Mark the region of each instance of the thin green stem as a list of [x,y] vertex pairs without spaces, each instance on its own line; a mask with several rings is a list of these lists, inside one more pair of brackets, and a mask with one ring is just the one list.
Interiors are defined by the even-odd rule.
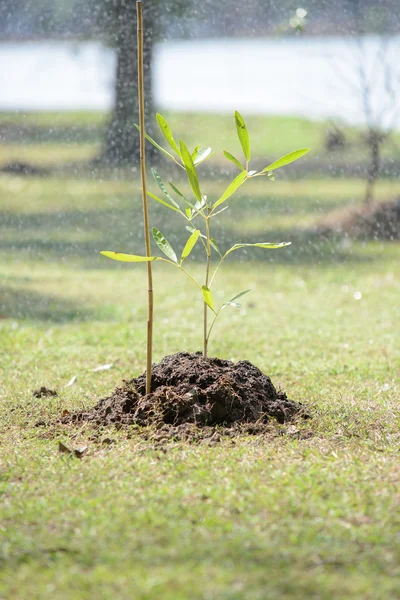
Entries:
[[192,281],[201,291],[202,289],[202,288],[200,284],[193,278],[193,276],[180,265],[175,263],[171,263],[173,264],[177,264],[175,265],[182,270]]
[[214,318],[212,322],[209,330],[207,336],[207,344],[208,342],[212,331],[217,318],[219,315],[222,309],[222,306],[215,314]]
[[[209,280],[211,257],[210,230],[209,216],[207,215],[205,220],[206,222],[206,247],[207,261],[205,281],[205,287],[208,288],[209,286]],[[204,316],[203,323],[204,327],[203,332],[203,354],[204,358],[207,358],[208,348],[208,336],[207,327],[208,307],[205,301],[204,304]]]
[[180,167],[184,170],[185,170],[185,167],[178,161],[173,157],[173,161]]
[[204,248],[207,254],[207,247],[206,243],[202,237],[200,237],[200,240],[203,245]]
[[258,173],[257,173],[248,177],[248,179],[249,179],[262,176],[266,176],[267,174],[267,172],[264,173],[260,172]]
[[173,266],[178,268],[187,275],[188,279],[189,277],[193,283],[201,290],[203,290],[201,286],[188,271],[183,268],[180,264],[170,260],[165,259],[161,257],[157,257],[157,260],[159,260],[167,263],[172,265]]
[[217,273],[217,272],[222,264],[224,259],[225,259],[225,255],[223,256],[222,256],[220,260],[215,269],[210,281],[210,286],[211,286]]

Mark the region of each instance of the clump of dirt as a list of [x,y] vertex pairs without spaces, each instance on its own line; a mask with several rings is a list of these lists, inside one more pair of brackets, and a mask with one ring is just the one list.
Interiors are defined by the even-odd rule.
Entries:
[[34,391],[32,395],[36,398],[47,397],[53,397],[58,395],[56,391],[48,388],[44,386],[41,386],[41,387]]
[[256,433],[272,419],[282,424],[301,414],[306,417],[303,405],[289,400],[285,393],[276,390],[269,377],[248,361],[233,362],[216,358],[204,359],[201,353],[190,353],[181,352],[164,358],[160,363],[153,365],[152,376],[152,392],[147,396],[145,392],[146,373],[130,381],[124,381],[122,386],[115,389],[112,395],[102,400],[90,410],[69,415],[61,421],[66,422],[90,422],[98,426],[123,425],[154,426],[163,435],[170,437],[179,430],[179,439],[198,435],[199,429],[207,430],[207,437],[212,437],[211,427],[232,428],[250,433]]
[[348,208],[325,217],[320,224],[319,233],[324,234],[343,234],[354,239],[371,240],[400,240],[400,197],[389,201],[374,203],[360,207],[354,208]]

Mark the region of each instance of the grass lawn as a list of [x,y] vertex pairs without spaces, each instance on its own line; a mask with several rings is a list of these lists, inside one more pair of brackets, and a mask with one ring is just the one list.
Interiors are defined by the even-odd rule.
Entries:
[[[24,149],[18,158],[37,164],[51,164],[91,158],[98,151],[109,116],[103,112],[40,113],[0,113],[0,129],[1,133],[0,154],[0,165],[6,162],[7,157],[15,158],[19,142],[24,142]],[[244,115],[251,135],[253,158],[261,162],[267,158],[273,160],[297,148],[310,147],[308,171],[320,172],[324,168],[326,178],[331,167],[333,175],[338,170],[352,168],[357,172],[367,159],[368,153],[361,129],[338,124],[345,135],[346,145],[328,153],[325,146],[328,131],[332,131],[334,125],[328,121],[315,121],[300,117]],[[163,111],[177,139],[182,137],[189,146],[210,146],[219,152],[213,159],[214,166],[229,165],[221,153],[224,148],[240,157],[241,151],[236,135],[233,115],[182,113]],[[400,162],[400,134],[396,131],[389,141],[382,146],[383,171],[392,174],[394,164]],[[53,143],[52,152],[47,152],[41,145]],[[302,174],[302,169],[296,169],[295,174]],[[10,154],[10,142],[15,144]],[[153,126],[157,127],[154,119]]]
[[[218,302],[243,289],[252,288],[241,310],[224,313],[211,340],[210,354],[234,360],[247,359],[255,363],[294,399],[306,403],[314,418],[289,427],[273,426],[270,438],[245,437],[213,446],[168,443],[156,446],[131,430],[76,428],[55,423],[63,411],[91,406],[123,380],[143,372],[145,361],[146,269],[113,263],[97,254],[104,248],[140,253],[143,243],[138,181],[96,180],[82,176],[43,179],[1,175],[0,202],[0,598],[13,599],[191,599],[393,599],[400,595],[399,341],[400,245],[392,243],[322,243],[305,231],[326,212],[360,200],[364,183],[357,180],[254,181],[249,185],[215,224],[215,236],[222,246],[241,241],[293,241],[291,248],[244,253],[222,271],[215,294]],[[195,351],[201,347],[201,301],[191,283],[174,272],[155,264],[156,317],[155,360],[179,350]],[[185,241],[184,227],[173,222],[160,205],[152,206],[151,220],[179,250]],[[80,460],[58,452],[59,441],[72,448],[87,444],[87,454]],[[378,195],[383,200],[399,190],[396,181],[379,182]],[[31,391],[43,385],[58,391],[57,397],[33,398]],[[217,194],[218,179],[209,180],[208,193]],[[198,255],[194,254],[192,270],[199,273]],[[109,370],[93,371],[98,365],[112,364]]]

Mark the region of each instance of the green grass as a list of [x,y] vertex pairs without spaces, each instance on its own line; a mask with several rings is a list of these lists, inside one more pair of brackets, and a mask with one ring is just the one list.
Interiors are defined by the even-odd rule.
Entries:
[[[303,147],[309,147],[319,152],[323,143],[324,135],[327,126],[325,122],[310,121],[306,119],[294,117],[260,116],[248,115],[246,119],[246,125],[251,133],[251,137],[253,154],[259,157],[285,154],[296,148]],[[190,144],[200,143],[202,145],[220,149],[227,149],[239,157],[242,151],[237,138],[233,117],[229,115],[215,115],[166,113],[166,117],[177,138],[188,139]]]
[[[290,239],[294,245],[284,250],[244,254],[221,273],[215,295],[218,302],[243,289],[252,288],[240,311],[225,312],[215,329],[209,353],[234,360],[247,359],[259,366],[293,399],[306,403],[314,418],[287,428],[273,427],[270,438],[245,437],[211,447],[169,442],[158,446],[129,430],[73,428],[55,423],[62,411],[91,406],[123,380],[142,372],[145,363],[146,269],[111,263],[97,254],[103,248],[140,252],[143,242],[138,181],[96,181],[82,176],[44,179],[2,176],[0,230],[0,598],[81,599],[251,599],[389,599],[398,597],[400,571],[398,491],[400,438],[398,405],[400,356],[398,316],[400,245],[392,243],[322,243],[300,229],[303,224],[314,224],[324,213],[359,199],[363,183],[356,180],[253,182],[216,225],[216,236],[223,246],[234,240]],[[157,264],[155,268],[156,312],[155,360],[178,350],[194,351],[201,347],[201,301],[190,281]],[[152,205],[151,219],[179,249],[186,238],[160,207]],[[88,446],[82,461],[58,453],[59,441],[70,447]],[[58,397],[34,399],[31,392],[42,385],[58,390]],[[377,195],[383,199],[396,192],[396,182],[380,182]],[[217,194],[218,180],[207,183],[211,194]],[[95,366],[113,364],[110,370],[93,372]],[[190,268],[200,273],[196,254]]]
[[[0,194],[0,248],[12,259],[26,260],[34,257],[49,262],[78,258],[87,266],[105,267],[104,260],[98,257],[98,250],[109,249],[139,253],[143,250],[140,187],[139,181],[118,180],[101,183],[88,179],[49,178],[45,179],[8,176],[3,176]],[[293,246],[284,252],[264,255],[267,260],[300,263],[304,261],[329,263],[333,260],[344,260],[352,254],[351,250],[337,245],[334,256],[317,241],[311,240],[306,228],[316,226],[326,212],[351,204],[356,205],[362,197],[365,183],[357,180],[312,180],[292,182],[281,180],[274,183],[258,179],[248,184],[230,204],[231,219],[223,213],[213,221],[215,237],[223,248],[235,241],[249,242],[294,240]],[[187,232],[181,222],[169,218],[162,206],[155,202],[151,203],[151,220],[176,247],[184,244]],[[398,187],[395,181],[382,181],[377,188],[377,198],[383,200],[394,196]],[[215,179],[208,181],[203,190],[211,197],[217,198],[229,181]],[[157,192],[156,186],[149,181],[151,190]],[[253,251],[248,256],[257,257]],[[183,183],[182,189],[189,192]]]
[[0,122],[8,124],[27,125],[46,128],[59,127],[65,127],[82,126],[86,127],[95,126],[99,127],[104,125],[108,117],[107,113],[99,111],[77,111],[55,112],[48,111],[38,112],[11,111],[9,112],[0,112]]
[[[100,112],[40,113],[0,113],[0,126],[2,130],[2,143],[0,147],[0,164],[4,162],[7,151],[8,144],[14,143],[14,153],[18,153],[18,144],[23,144],[21,157],[34,163],[64,161],[68,162],[75,151],[78,144],[82,146],[82,156],[76,155],[77,160],[93,155],[98,151],[102,139],[109,115]],[[253,158],[257,161],[272,160],[297,148],[310,147],[312,151],[308,158],[308,165],[305,169],[318,171],[324,168],[326,178],[330,168],[333,175],[339,170],[362,165],[367,159],[368,151],[363,141],[361,128],[342,126],[348,146],[328,153],[325,146],[327,132],[333,128],[329,121],[315,121],[299,117],[247,115],[246,122],[251,134]],[[178,113],[165,111],[165,115],[177,138],[182,137],[188,145],[193,147],[199,143],[204,146],[210,146],[218,152],[212,160],[215,165],[228,164],[221,151],[226,149],[240,157],[241,151],[236,135],[233,117],[229,115],[186,113]],[[382,156],[385,162],[383,175],[393,171],[393,161],[398,161],[400,157],[400,133],[394,133],[390,142],[383,146]],[[59,146],[58,156],[46,154],[41,145],[51,143]]]
[[5,144],[0,144],[0,164],[5,164],[21,162],[44,167],[57,167],[59,164],[93,159],[97,155],[99,146],[97,144],[81,143],[72,143],[60,145],[59,143],[50,144],[34,143],[26,145],[19,143],[9,143]]

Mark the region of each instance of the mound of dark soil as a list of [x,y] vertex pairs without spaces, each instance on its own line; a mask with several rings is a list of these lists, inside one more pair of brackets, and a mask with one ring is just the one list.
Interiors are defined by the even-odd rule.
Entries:
[[370,240],[400,240],[400,197],[394,200],[366,205],[358,208],[346,209],[328,216],[322,222],[319,231],[323,234],[343,234],[354,239]]
[[193,424],[194,428],[216,426],[232,427],[242,424],[266,424],[272,417],[281,424],[304,412],[302,405],[288,400],[286,394],[276,390],[270,379],[248,361],[233,362],[214,358],[204,359],[200,353],[191,354],[183,352],[165,357],[159,364],[153,365],[152,380],[152,394],[146,395],[145,390],[146,376],[144,374],[137,378],[124,382],[122,387],[117,388],[110,397],[103,399],[91,410],[70,415],[62,421],[67,422],[91,422],[97,425],[133,425],[146,426],[151,425],[160,428],[167,426],[178,427]]

